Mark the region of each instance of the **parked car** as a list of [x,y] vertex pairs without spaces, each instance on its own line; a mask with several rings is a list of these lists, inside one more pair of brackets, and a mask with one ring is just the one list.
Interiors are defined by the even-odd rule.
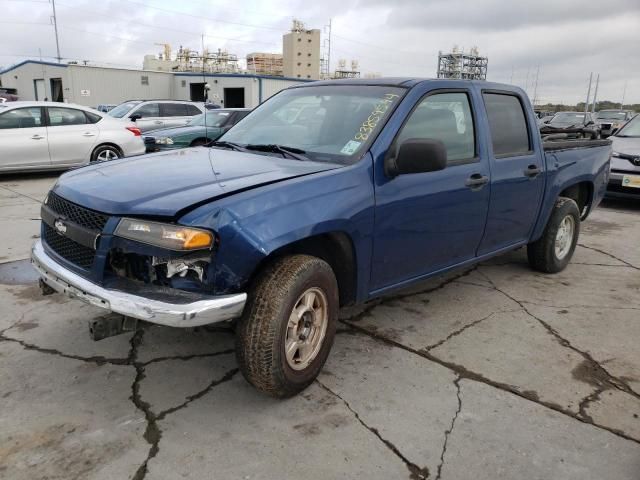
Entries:
[[0,172],[57,169],[64,169],[97,161],[109,160],[136,155],[143,154],[145,150],[140,131],[134,124],[110,117],[90,108],[66,103],[17,101],[0,104]]
[[194,117],[184,126],[165,128],[146,132],[144,139],[147,152],[206,145],[219,137],[248,114],[251,109],[217,109]]
[[101,104],[96,107],[97,112],[98,111],[103,112],[105,113],[108,112],[117,106],[118,105],[112,104]]
[[611,135],[621,127],[634,116],[634,112],[623,110],[601,110],[595,114],[595,121],[600,127],[601,131],[601,135],[605,138]]
[[0,103],[4,103],[8,102],[17,101],[19,100],[19,98],[15,92],[16,91],[0,88]]
[[542,134],[554,134],[563,133],[572,138],[582,138],[587,137],[596,139],[600,137],[600,127],[595,121],[593,115],[589,112],[571,112],[567,111],[557,113],[549,120],[540,125],[540,130]]
[[135,123],[138,128],[143,132],[155,129],[184,125],[192,119],[195,115],[199,115],[205,112],[204,104],[186,101],[166,100],[129,100],[115,107],[107,113],[114,118],[127,118]]
[[[42,239],[33,244],[32,260],[41,277],[43,293],[60,292],[127,317],[174,327],[190,327],[238,318],[236,352],[240,370],[253,386],[276,397],[292,396],[310,385],[321,369],[334,342],[339,306],[368,301],[425,279],[526,245],[531,268],[550,274],[564,270],[573,255],[582,221],[599,203],[606,189],[611,149],[610,140],[541,141],[527,94],[520,88],[488,82],[382,78],[314,82],[285,89],[258,107],[208,149],[196,148],[151,154],[134,159],[90,166],[63,174],[42,207]],[[123,331],[123,322],[106,315],[95,325],[110,324],[96,331]],[[293,106],[305,105],[304,114],[289,122]]]
[[611,165],[611,171],[607,191],[607,196],[633,198],[640,199],[640,116],[636,116],[611,137],[613,151]]

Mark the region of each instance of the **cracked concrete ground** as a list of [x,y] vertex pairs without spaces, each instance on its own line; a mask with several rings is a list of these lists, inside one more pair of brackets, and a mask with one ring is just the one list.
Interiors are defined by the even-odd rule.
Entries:
[[54,176],[0,178],[0,479],[231,479],[314,478],[545,479],[640,479],[640,236],[640,203],[606,202],[584,225],[573,263],[559,275],[542,275],[529,270],[523,249],[361,307],[343,310],[334,349],[317,382],[296,398],[281,402],[261,395],[248,386],[236,368],[233,333],[227,325],[207,329],[183,330],[155,327],[93,343],[88,336],[86,322],[105,313],[58,295],[41,297],[26,257],[38,230],[39,203],[55,180]]

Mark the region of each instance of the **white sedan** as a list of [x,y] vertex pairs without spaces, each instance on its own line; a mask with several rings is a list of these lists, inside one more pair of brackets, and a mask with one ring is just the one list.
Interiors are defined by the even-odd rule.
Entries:
[[144,154],[145,148],[140,130],[132,123],[114,118],[87,107],[65,103],[16,101],[0,104],[0,172],[23,171],[60,170],[97,161],[111,160],[123,157]]

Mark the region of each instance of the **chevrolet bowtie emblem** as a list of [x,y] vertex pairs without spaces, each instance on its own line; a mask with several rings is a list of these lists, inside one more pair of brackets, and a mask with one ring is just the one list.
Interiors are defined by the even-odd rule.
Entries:
[[67,230],[67,228],[65,224],[59,219],[56,219],[54,223],[54,226],[56,230],[59,234],[65,234]]

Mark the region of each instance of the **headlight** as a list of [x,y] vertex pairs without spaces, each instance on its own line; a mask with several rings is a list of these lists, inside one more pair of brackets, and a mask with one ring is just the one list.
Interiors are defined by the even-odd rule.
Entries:
[[213,245],[214,237],[212,233],[204,230],[185,227],[178,225],[174,225],[135,219],[123,218],[119,223],[115,231],[115,235],[121,237],[172,250],[184,251],[209,248]]
[[171,145],[175,142],[169,137],[158,137],[155,139],[155,143],[158,144]]

